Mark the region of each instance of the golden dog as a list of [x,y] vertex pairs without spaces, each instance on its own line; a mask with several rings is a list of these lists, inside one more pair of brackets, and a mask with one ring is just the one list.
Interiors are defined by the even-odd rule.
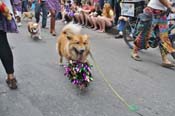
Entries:
[[39,24],[34,22],[28,22],[28,26],[27,24],[29,35],[30,33],[31,38],[35,38],[34,37],[39,39],[43,39],[41,37],[41,29]]
[[31,12],[23,12],[22,16],[23,14],[22,19],[23,19],[27,18],[31,20],[32,20],[32,19],[34,16],[35,15]]
[[87,62],[87,58],[90,52],[90,47],[89,36],[86,34],[80,34],[81,29],[82,28],[77,25],[72,23],[70,23],[64,27],[61,32],[60,36],[58,38],[57,44],[57,48],[60,58],[59,62],[60,62],[61,65],[63,61],[63,57],[67,59],[68,61],[72,60],[73,61],[79,61],[83,63]]

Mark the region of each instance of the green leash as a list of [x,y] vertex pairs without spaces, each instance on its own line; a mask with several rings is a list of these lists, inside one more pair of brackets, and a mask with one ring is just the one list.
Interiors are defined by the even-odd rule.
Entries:
[[137,114],[141,115],[141,114],[136,112],[137,110],[138,112],[138,107],[135,105],[134,104],[130,105],[128,103],[122,96],[120,96],[118,92],[113,88],[111,84],[107,78],[101,70],[99,66],[97,64],[91,52],[90,51],[90,55],[93,61],[95,66],[100,74],[103,78],[103,79],[106,83],[108,86],[112,91],[116,98],[118,98],[123,104],[124,102],[124,104],[129,110],[130,111],[138,113]]

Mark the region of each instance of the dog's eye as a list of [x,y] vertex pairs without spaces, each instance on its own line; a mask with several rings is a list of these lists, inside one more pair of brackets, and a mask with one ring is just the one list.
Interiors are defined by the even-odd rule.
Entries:
[[76,44],[79,44],[81,42],[76,42]]
[[86,42],[84,42],[84,45],[88,43]]

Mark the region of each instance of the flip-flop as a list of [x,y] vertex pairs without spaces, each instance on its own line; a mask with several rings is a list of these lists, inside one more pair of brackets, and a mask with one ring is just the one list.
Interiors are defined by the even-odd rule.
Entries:
[[137,61],[142,61],[142,60],[138,55],[134,56],[135,55],[131,54],[131,58],[132,58]]
[[12,78],[14,79],[7,79],[6,82],[7,84],[10,89],[17,89],[17,82],[16,78]]
[[96,30],[100,33],[104,33],[106,31],[100,30]]
[[52,32],[52,34],[51,32],[52,36],[56,36],[56,32]]
[[169,63],[171,64],[165,63],[160,64],[163,66],[161,67],[170,68],[175,67],[175,64]]
[[91,30],[95,31],[98,29],[96,28],[94,28]]

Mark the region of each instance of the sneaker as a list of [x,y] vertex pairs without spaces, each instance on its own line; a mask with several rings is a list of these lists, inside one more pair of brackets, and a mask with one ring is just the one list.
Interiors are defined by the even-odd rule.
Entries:
[[65,21],[64,20],[64,24],[67,24],[69,22]]
[[42,29],[50,29],[47,27],[43,27],[42,25]]
[[115,39],[124,38],[122,37],[124,36],[119,34],[115,36]]
[[18,27],[22,26],[22,23],[20,22],[18,23],[17,24]]
[[42,39],[40,35],[39,37],[37,38],[41,40]]

